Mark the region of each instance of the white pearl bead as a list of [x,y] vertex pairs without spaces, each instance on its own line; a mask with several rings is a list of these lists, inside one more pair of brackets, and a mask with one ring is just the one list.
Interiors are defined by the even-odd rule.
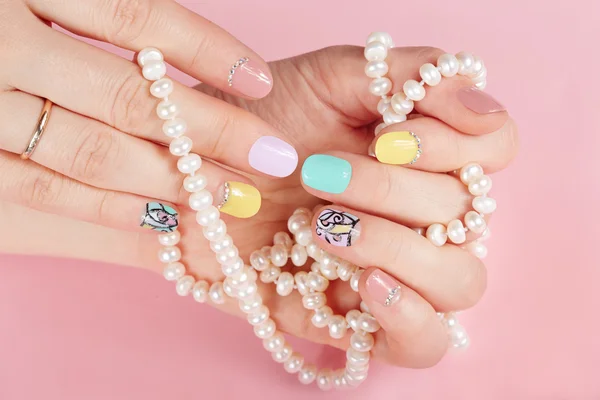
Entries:
[[288,252],[286,246],[281,244],[275,244],[271,249],[270,259],[272,264],[278,267],[284,267],[288,260]]
[[407,80],[403,86],[403,91],[406,97],[414,101],[418,101],[422,100],[425,96],[426,92],[424,87],[420,85],[420,83],[414,80]]
[[473,56],[473,63],[471,68],[470,69],[469,73],[469,77],[473,78],[477,76],[482,73],[485,69],[484,63],[483,62],[481,58],[477,56]]
[[495,199],[485,196],[477,196],[472,200],[472,205],[475,210],[481,214],[489,214],[493,213],[496,209],[497,205]]
[[143,67],[147,62],[152,61],[163,61],[164,57],[162,53],[157,48],[148,47],[139,52],[137,58],[137,62],[140,67]]
[[346,357],[349,363],[358,366],[364,366],[368,365],[370,358],[370,354],[367,352],[357,350],[352,347],[349,347],[346,353]]
[[266,350],[270,352],[275,352],[281,350],[285,345],[285,337],[280,331],[276,331],[272,336],[268,338],[263,340],[263,345]]
[[320,271],[320,263],[318,262],[313,262],[311,266],[311,272],[319,273]]
[[370,333],[356,332],[351,336],[350,343],[352,348],[360,352],[367,352],[371,350],[374,345],[374,338]]
[[216,254],[216,258],[219,263],[223,265],[228,265],[226,264],[232,263],[236,261],[239,255],[239,254],[238,250],[236,246],[232,246],[230,247],[222,250]]
[[199,155],[195,154],[189,154],[182,157],[177,161],[177,167],[179,171],[185,174],[190,174],[195,172],[202,166],[202,161]]
[[475,233],[481,234],[486,229],[487,225],[485,220],[480,214],[475,211],[470,211],[466,213],[464,218],[467,228],[471,231]]
[[207,300],[208,296],[209,286],[208,282],[202,280],[197,282],[196,283],[192,289],[192,295],[195,301],[201,303],[205,303]]
[[290,295],[292,293],[294,284],[294,277],[291,273],[287,272],[282,272],[278,278],[276,286],[276,290],[279,295],[283,297]]
[[165,99],[160,102],[157,106],[156,110],[157,116],[161,119],[166,120],[174,118],[178,115],[180,111],[179,107],[176,103],[169,101]]
[[388,73],[389,69],[388,65],[385,61],[381,60],[376,60],[368,62],[365,68],[365,74],[370,78],[379,78],[384,76]]
[[223,290],[222,283],[220,282],[215,282],[210,286],[209,290],[208,295],[212,302],[216,304],[223,304],[225,301],[225,294]]
[[302,295],[308,294],[309,290],[305,283],[306,281],[307,273],[303,271],[302,271],[295,273],[294,278],[295,282],[298,292]]
[[468,185],[468,189],[471,194],[475,196],[482,196],[487,194],[491,190],[492,186],[492,181],[490,177],[486,175],[482,176],[474,180]]
[[289,359],[284,362],[284,368],[286,372],[291,373],[296,373],[300,371],[304,363],[304,357],[298,353],[293,353]]
[[309,218],[306,214],[302,213],[298,213],[300,214],[294,214],[289,218],[288,223],[288,229],[292,234],[296,234],[300,229],[301,228],[305,226],[308,226],[310,222]]
[[196,174],[193,176],[188,176],[184,179],[183,186],[186,191],[191,193],[200,191],[206,188],[207,184],[207,179],[204,175],[200,174]]
[[312,211],[305,207],[300,207],[295,210],[294,209],[293,215],[300,214],[304,214],[308,216],[310,219],[312,216]]
[[441,81],[442,77],[440,71],[434,65],[430,63],[426,63],[421,66],[419,72],[422,79],[426,84],[430,86],[434,86],[438,85]]
[[306,226],[299,229],[295,235],[296,242],[300,245],[302,246],[306,246],[311,242],[312,238],[312,232],[311,228]]
[[446,323],[447,327],[451,328],[457,325],[459,325],[458,319],[455,313],[451,312],[448,313],[444,314],[443,315],[443,321]]
[[261,282],[266,283],[271,283],[275,281],[279,276],[281,272],[281,269],[277,267],[273,266],[271,266],[264,270],[260,273],[260,278]]
[[368,313],[370,313],[370,310],[364,301],[361,301],[360,306],[360,308],[361,312]]
[[446,231],[446,227],[443,225],[438,223],[434,223],[427,229],[426,234],[427,239],[433,244],[438,247],[443,246],[446,242],[448,237]]
[[456,54],[456,57],[459,63],[459,67],[458,74],[461,75],[468,75],[471,73],[471,69],[473,65],[474,58],[472,54],[470,53],[464,52],[460,52]]
[[178,262],[181,258],[181,253],[179,248],[175,246],[168,246],[162,247],[159,251],[158,256],[160,261],[164,263],[173,263]]
[[487,77],[487,69],[484,67],[477,75],[471,78],[473,83],[481,83],[486,81]]
[[248,283],[251,282],[252,274],[251,276],[252,271],[251,269],[244,267],[236,274],[231,276],[231,282],[234,287],[239,288]]
[[353,372],[347,371],[345,374],[345,378],[349,386],[354,387],[355,387],[361,384],[367,377],[367,373],[365,372]]
[[316,380],[317,381],[317,385],[321,390],[326,391],[331,390],[332,386],[332,381],[331,370],[326,368],[318,372]]
[[469,243],[466,247],[469,252],[473,255],[478,258],[483,259],[487,257],[488,251],[487,247],[478,241],[474,241],[474,242]]
[[311,310],[315,310],[322,307],[326,304],[326,297],[324,293],[312,293],[303,296],[303,306],[307,309]]
[[385,122],[381,122],[383,123],[378,124],[375,129],[374,132],[375,135],[377,136],[382,130],[388,126]]
[[413,111],[414,107],[414,103],[412,99],[407,99],[405,94],[403,92],[397,93],[393,95],[391,101],[391,105],[395,112],[399,114],[408,114]]
[[353,329],[355,332],[358,328],[358,318],[363,314],[358,310],[354,309],[349,311],[348,311],[345,317],[346,321],[352,330]]
[[306,278],[305,283],[308,288],[313,290],[317,292],[323,292],[327,289],[329,285],[329,281],[320,274],[315,272],[309,272]]
[[182,136],[172,140],[169,146],[170,153],[175,156],[179,157],[189,153],[192,150],[193,144],[192,140],[186,136]]
[[368,364],[360,365],[354,364],[350,362],[346,362],[346,371],[350,372],[352,374],[364,373],[368,371],[369,370],[369,366]]
[[368,37],[366,43],[368,44],[374,42],[379,42],[384,44],[388,49],[393,47],[394,45],[391,35],[385,32],[372,32]]
[[343,369],[335,372],[332,376],[333,376],[333,381],[332,379],[334,389],[339,390],[343,389],[348,385],[345,378],[344,374],[344,370]]
[[337,273],[340,280],[345,281],[349,281],[354,273],[356,269],[356,267],[348,262],[348,261],[344,260],[340,261],[337,267]]
[[404,114],[400,114],[396,113],[394,109],[391,108],[386,111],[383,115],[384,122],[388,125],[395,124],[403,122],[407,120],[407,116]]
[[321,275],[326,279],[332,281],[337,279],[338,278],[337,269],[338,262],[329,262],[327,263],[321,262],[319,266]]
[[203,226],[207,226],[216,223],[220,218],[220,214],[219,210],[215,207],[211,205],[211,206],[197,212],[196,216],[196,220],[199,225]]
[[142,73],[145,79],[152,81],[156,81],[162,78],[166,75],[167,70],[166,65],[164,61],[157,60],[153,61],[147,61],[142,69]]
[[163,270],[163,275],[167,281],[175,281],[184,276],[186,271],[185,267],[182,263],[178,262],[167,264]]
[[274,235],[273,243],[276,244],[281,244],[285,246],[288,251],[289,251],[293,248],[294,242],[288,233],[281,231],[283,232],[279,232]]
[[334,314],[332,309],[328,306],[324,306],[315,310],[313,315],[311,321],[314,326],[318,328],[323,328],[327,326],[329,322],[330,318],[332,318]]
[[300,371],[298,377],[299,381],[304,385],[308,385],[315,381],[317,373],[317,369],[315,365],[305,365]]
[[366,332],[373,333],[378,331],[381,327],[377,320],[371,314],[367,313],[362,313],[357,322],[358,328]]
[[382,96],[386,95],[391,91],[392,87],[392,83],[390,79],[386,77],[379,78],[373,79],[369,86],[370,93],[376,96]]
[[486,85],[486,81],[485,80],[481,82],[478,82],[474,85],[480,90],[481,90],[485,89]]
[[391,103],[391,98],[387,96],[383,96],[378,103],[377,108],[379,114],[383,115],[388,108],[390,107]]
[[276,326],[274,321],[272,319],[268,319],[268,320],[259,325],[255,326],[254,328],[254,332],[257,337],[261,339],[266,339],[271,337],[275,334],[276,330]]
[[256,311],[252,313],[247,315],[247,320],[250,325],[255,326],[259,325],[265,322],[269,319],[270,314],[269,310],[266,306],[262,305]]
[[262,251],[258,250],[257,250],[250,254],[250,263],[253,268],[258,271],[263,271],[270,266],[270,262],[269,260]]
[[292,248],[291,255],[291,259],[293,264],[297,267],[302,266],[307,262],[308,256],[308,255],[304,246],[297,244],[295,244]]
[[475,163],[470,163],[462,167],[460,171],[460,179],[466,186],[476,179],[484,175],[484,171],[480,165]]
[[187,296],[191,291],[195,283],[195,279],[192,276],[186,275],[177,280],[176,287],[176,291],[178,295],[183,296]]
[[335,315],[330,318],[328,322],[329,332],[330,336],[335,339],[340,339],[345,336],[347,331],[347,327],[345,318],[339,315]]
[[441,74],[445,77],[451,77],[457,74],[459,67],[459,63],[456,57],[452,54],[447,53],[440,56],[437,61],[437,65],[440,69]]
[[243,300],[251,298],[257,294],[258,288],[255,282],[249,282],[242,286],[244,287],[239,289],[236,295],[238,298]]
[[211,241],[217,241],[223,239],[227,232],[227,228],[224,221],[220,220],[216,223],[205,227],[203,227],[203,234],[205,238]]
[[153,83],[150,88],[150,93],[155,97],[163,99],[173,93],[174,85],[172,80],[168,78],[162,78]]
[[458,244],[463,244],[466,240],[466,234],[464,226],[461,220],[456,219],[448,222],[447,233],[448,239],[453,243]]
[[359,292],[359,284],[360,278],[363,272],[363,270],[361,269],[357,269],[353,274],[350,280],[350,285],[351,289],[355,292]]
[[451,344],[454,349],[464,349],[468,347],[470,342],[468,335],[465,329],[460,325],[458,325],[453,327],[450,331],[450,340]]
[[275,362],[279,363],[283,363],[289,359],[292,355],[293,354],[293,350],[291,346],[289,344],[285,344],[281,349],[272,353],[272,357]]
[[238,304],[241,311],[247,314],[253,313],[257,311],[263,304],[262,298],[259,296],[255,296],[242,300],[239,301]]
[[181,118],[174,118],[164,122],[162,128],[164,134],[169,137],[178,137],[184,134],[187,130],[187,124],[185,120]]
[[[222,271],[224,275],[228,276],[232,276],[238,273],[243,270],[244,266],[244,264],[243,260],[239,257],[238,256],[237,260],[232,263],[226,265],[222,265]],[[225,237],[225,236],[221,239],[222,241]]]
[[174,246],[178,244],[180,240],[181,236],[178,230],[173,232],[171,232],[160,234],[158,237],[159,243],[163,246]]
[[479,239],[481,242],[489,240],[491,236],[491,232],[489,226],[483,233]]
[[200,211],[212,206],[213,200],[213,195],[207,190],[205,189],[200,191],[192,193],[189,197],[189,205],[193,210]]
[[316,243],[313,242],[306,246],[306,248],[308,256],[312,258],[317,261],[319,261],[322,253],[321,250]]
[[222,287],[225,294],[230,297],[235,297],[235,290],[232,286],[229,278],[226,278],[222,283]]
[[388,50],[384,43],[376,41],[372,41],[366,45],[364,51],[364,55],[367,61],[373,61],[384,60],[387,56]]

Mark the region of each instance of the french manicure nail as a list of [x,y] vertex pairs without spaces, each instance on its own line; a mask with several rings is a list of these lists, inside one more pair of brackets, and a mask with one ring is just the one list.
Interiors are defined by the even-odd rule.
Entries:
[[382,163],[395,165],[412,164],[416,162],[422,154],[421,145],[421,141],[417,135],[408,131],[400,131],[396,132],[388,132],[380,136],[377,140],[375,147],[375,154],[377,159]]
[[248,157],[250,166],[255,169],[266,174],[278,177],[286,177],[292,174],[296,169],[298,162],[298,155],[295,149],[288,143],[274,136],[263,136],[256,141],[251,148]]
[[352,167],[350,163],[343,159],[329,155],[315,154],[307,158],[304,163],[302,169],[302,178],[304,183],[308,186],[317,190],[334,194],[343,193],[349,185],[352,174]]
[[346,247],[351,246],[360,235],[360,220],[358,217],[346,212],[337,211],[332,209],[324,209],[319,215],[316,221],[316,232],[319,238],[337,247]]
[[178,227],[178,214],[176,210],[171,207],[158,202],[151,202],[147,203],[141,219],[141,227],[161,232],[174,232]]
[[460,102],[469,109],[479,114],[488,114],[507,110],[505,109],[506,108],[491,96],[475,87],[466,87],[468,88],[463,88],[458,91],[457,96]]
[[375,269],[368,277],[366,283],[366,290],[376,302],[387,307],[391,306],[400,299],[401,293],[401,287],[398,281],[386,273],[379,269]]
[[261,204],[261,196],[259,191],[253,186],[239,182],[226,182],[221,189],[220,198],[221,200],[217,207],[221,212],[238,218],[248,218],[254,216],[260,210]]
[[232,66],[229,72],[228,82],[230,87],[236,90],[242,94],[250,97],[259,99],[268,95],[272,88],[273,82],[272,76],[267,67],[245,57],[237,61]]

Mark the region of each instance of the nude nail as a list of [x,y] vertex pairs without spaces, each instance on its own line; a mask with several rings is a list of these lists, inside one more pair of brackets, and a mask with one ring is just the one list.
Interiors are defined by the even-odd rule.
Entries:
[[506,111],[505,107],[491,96],[475,87],[466,87],[468,88],[463,88],[458,91],[457,96],[460,102],[469,109],[479,114],[488,114],[497,112]]
[[272,88],[273,78],[269,71],[268,67],[247,58],[242,58],[235,63],[230,70],[229,81],[229,85],[234,89],[244,95],[254,98],[262,98],[268,95]]
[[366,290],[376,302],[387,307],[391,306],[399,300],[401,296],[401,288],[398,281],[386,273],[376,268],[369,276],[366,282]]

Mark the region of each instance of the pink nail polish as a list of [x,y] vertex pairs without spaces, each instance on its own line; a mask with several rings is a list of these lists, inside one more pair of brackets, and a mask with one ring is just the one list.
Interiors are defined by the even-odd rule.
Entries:
[[295,149],[288,143],[276,137],[270,136],[263,136],[256,141],[251,148],[249,154],[249,163],[254,169],[273,176],[280,177],[286,177],[292,174],[296,169],[298,162],[298,155]]
[[376,302],[387,307],[391,306],[400,299],[401,293],[401,288],[398,281],[386,273],[376,268],[369,276],[366,282],[366,289]]
[[231,87],[242,94],[254,98],[262,98],[268,95],[272,88],[273,79],[267,67],[264,67],[260,64],[246,58],[242,58],[232,66],[230,73],[229,82]]
[[469,109],[479,114],[486,114],[505,111],[505,107],[491,96],[475,87],[470,87],[466,88],[463,88],[458,91],[457,96],[460,102]]

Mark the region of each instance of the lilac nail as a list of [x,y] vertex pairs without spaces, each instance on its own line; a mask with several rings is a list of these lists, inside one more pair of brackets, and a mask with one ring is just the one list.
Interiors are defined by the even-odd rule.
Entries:
[[292,174],[296,169],[298,162],[298,155],[295,149],[288,143],[278,138],[271,136],[263,136],[254,143],[249,153],[249,164],[255,169],[266,174],[278,177],[286,177]]

